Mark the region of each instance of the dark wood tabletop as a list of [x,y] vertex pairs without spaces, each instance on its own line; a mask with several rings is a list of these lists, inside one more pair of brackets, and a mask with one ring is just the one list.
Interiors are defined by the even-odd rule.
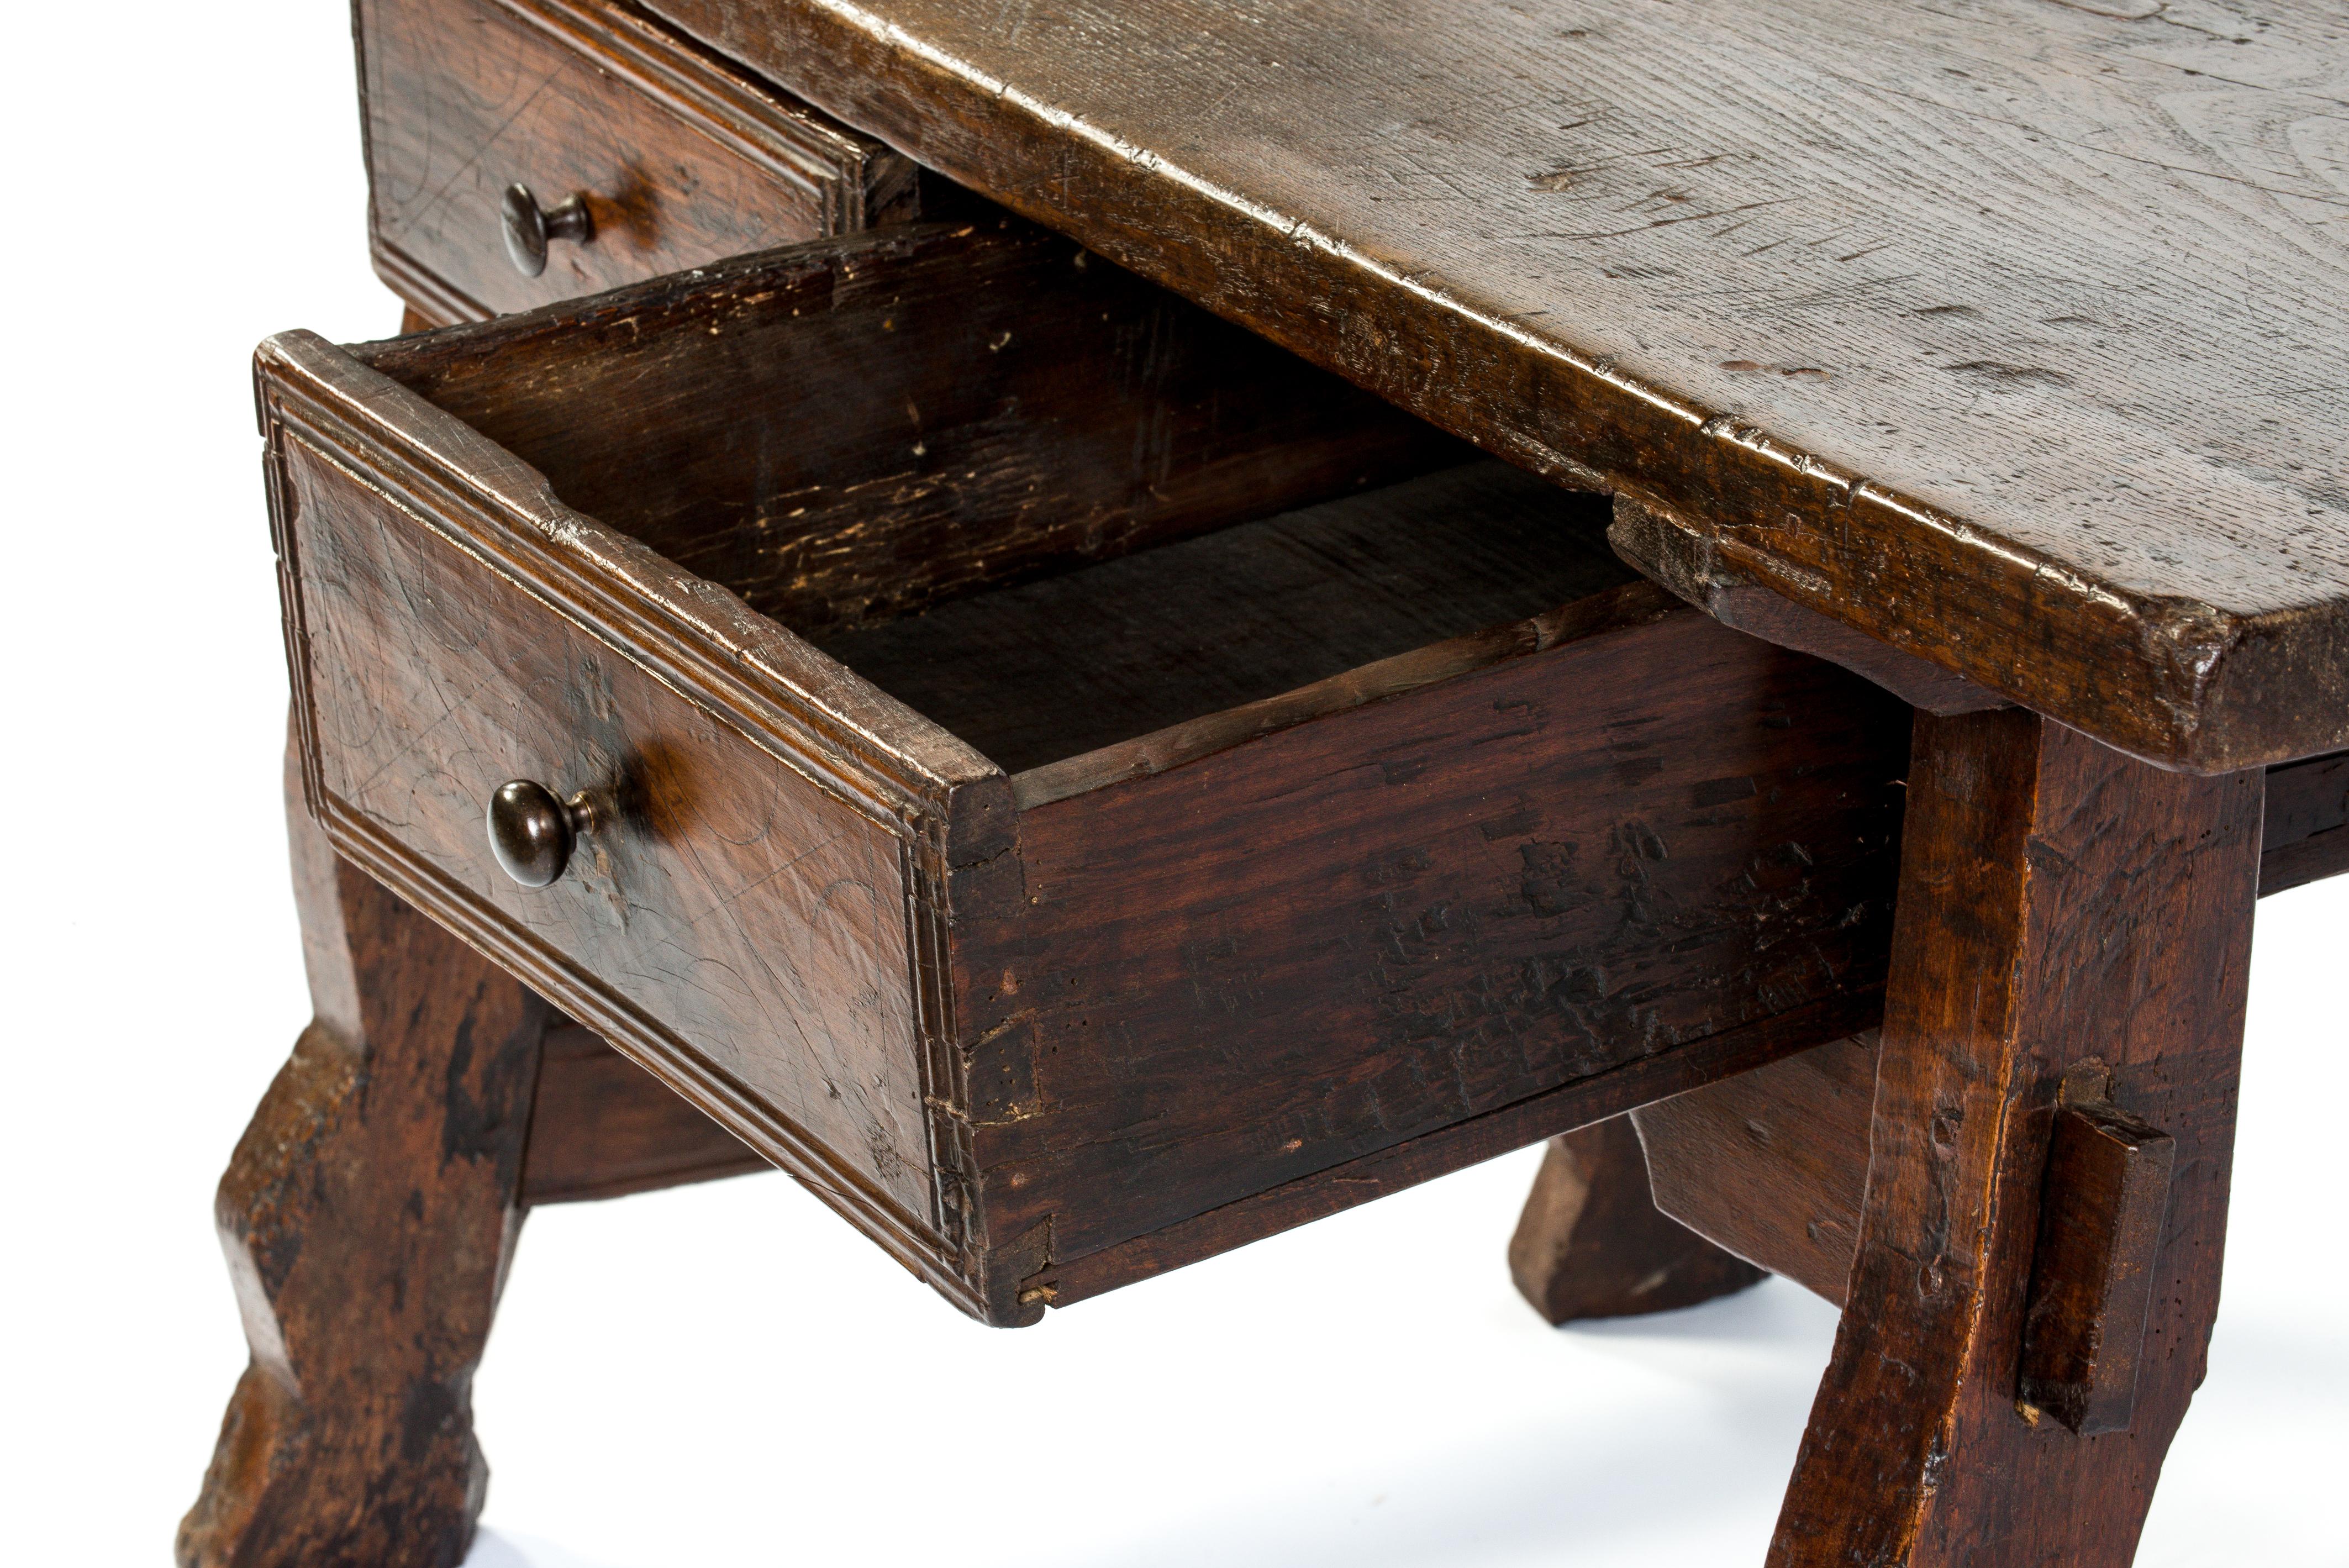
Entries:
[[652,9],[852,124],[1525,466],[1644,502],[1640,564],[1697,598],[1720,583],[1759,584],[2147,759],[2204,772],[2275,762],[2349,745],[2349,15],[2324,0],[1906,0],[1902,3],[1602,0],[650,0]]

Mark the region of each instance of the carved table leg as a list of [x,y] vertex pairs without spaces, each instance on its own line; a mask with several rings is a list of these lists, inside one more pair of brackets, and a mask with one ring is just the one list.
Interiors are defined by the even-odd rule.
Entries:
[[471,1386],[521,1217],[516,1197],[545,1006],[522,987],[336,857],[296,798],[289,801],[296,888],[316,1015],[261,1104],[218,1189],[216,1211],[253,1356],[229,1406],[202,1495],[179,1529],[177,1560],[187,1568],[447,1568],[462,1561],[483,1498],[487,1471],[471,1432]]
[[1507,1251],[1512,1273],[1521,1293],[1552,1323],[1669,1311],[1742,1290],[1766,1277],[1766,1273],[1721,1249],[1659,1211],[1652,1203],[1647,1166],[1630,1116],[1618,1116],[1552,1139]]
[[[2160,772],[2018,710],[1917,721],[1893,955],[1873,1117],[1873,1156],[1847,1307],[1768,1558],[1775,1568],[1849,1565],[2116,1568],[2130,1562],[2163,1456],[2201,1375],[2218,1299],[2262,801],[2258,772],[2209,779]],[[2066,1132],[2051,1164],[2051,1128]]]

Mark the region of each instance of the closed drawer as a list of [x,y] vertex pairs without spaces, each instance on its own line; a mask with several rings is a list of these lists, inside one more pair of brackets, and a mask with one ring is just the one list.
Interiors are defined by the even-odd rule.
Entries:
[[[795,102],[616,0],[354,0],[371,192],[371,234],[378,273],[429,324],[478,319],[694,266],[733,254],[909,218],[916,206],[915,171],[906,160]],[[506,254],[501,204],[513,183],[526,184],[543,208],[582,196],[593,230],[585,241],[553,240],[543,274],[526,276]]]
[[[1050,235],[1003,223],[911,228],[785,250],[488,325],[341,349],[295,333],[264,345],[258,367],[309,791],[338,848],[506,964],[827,1199],[968,1310],[1002,1324],[1868,1023],[1882,970],[1907,711],[1862,681],[1676,608],[1606,554],[1603,506],[1509,471]],[[482,825],[490,795],[513,777],[590,794],[598,820],[552,886],[526,890],[499,870]]]

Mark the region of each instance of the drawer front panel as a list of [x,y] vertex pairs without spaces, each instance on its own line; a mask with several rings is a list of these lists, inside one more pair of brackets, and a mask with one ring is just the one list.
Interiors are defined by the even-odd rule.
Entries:
[[[292,551],[318,783],[337,811],[354,815],[501,924],[543,944],[578,994],[614,993],[783,1118],[829,1163],[926,1229],[932,1222],[930,1163],[912,987],[905,841],[680,695],[297,430],[281,437],[281,524]],[[618,818],[580,840],[565,875],[545,889],[522,889],[495,865],[483,826],[489,795],[510,777],[611,793]]]
[[[767,247],[857,229],[912,214],[914,171],[908,161],[734,73],[634,12],[603,0],[357,0],[372,197],[371,223],[379,271],[425,317],[441,324],[526,308]],[[543,275],[525,277],[505,254],[500,209],[506,186],[525,182],[544,207],[584,193],[595,224],[590,242],[553,241]]]

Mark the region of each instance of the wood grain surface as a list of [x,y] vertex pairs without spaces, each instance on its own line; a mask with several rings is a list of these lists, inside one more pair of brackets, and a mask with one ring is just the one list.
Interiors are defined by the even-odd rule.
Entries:
[[221,1181],[214,1210],[252,1358],[230,1401],[201,1495],[179,1528],[175,1556],[181,1568],[296,1568],[336,1563],[383,1568],[456,1568],[466,1557],[489,1473],[472,1428],[471,1387],[520,1227],[524,1137],[549,1009],[527,989],[336,856],[304,805],[300,755],[289,747],[287,803],[295,888],[315,1015],[258,1107]]
[[2341,131],[2349,27],[2330,0],[2109,6],[2030,0],[1882,4],[1527,0],[1516,5],[1180,0],[654,0],[653,9],[835,116],[1529,468],[1646,500],[1680,525],[1681,548],[2140,755],[2202,771],[2277,762],[2349,744],[2349,325],[2335,306],[2348,282],[2349,148]]
[[[297,435],[284,447],[291,534],[302,573],[310,711],[325,793],[392,834],[445,879],[664,1024],[913,1215],[929,1213],[929,1165],[907,948],[907,889],[898,836],[821,792],[726,724],[686,704],[640,670],[479,564],[419,517],[392,506],[326,452]],[[508,778],[538,779],[563,796],[584,788],[611,800],[610,821],[580,844],[574,868],[551,888],[522,888],[493,860],[482,817],[490,795]]]
[[1267,518],[817,641],[819,647],[1018,773],[1288,693],[1465,636],[1544,614],[1637,578],[1606,546],[1604,498],[1570,493],[1501,463],[1482,462]]
[[1552,1138],[1507,1250],[1512,1278],[1523,1296],[1551,1324],[1674,1310],[1748,1288],[1766,1277],[1766,1272],[1727,1252],[1657,1210],[1639,1136],[1629,1116],[1619,1116]]
[[2107,1105],[2064,1103],[2054,1118],[2019,1359],[2018,1399],[2084,1436],[2125,1431],[2130,1428],[2174,1174],[2174,1143],[2163,1133]]
[[766,1160],[697,1107],[580,1025],[570,1024],[550,1030],[543,1044],[522,1177],[521,1201],[526,1206],[603,1199],[772,1168]]
[[[725,256],[913,217],[919,204],[911,161],[816,113],[616,0],[353,0],[370,185],[370,234],[378,273],[434,325],[478,319],[704,264]],[[555,242],[541,276],[524,276],[507,258],[499,216],[504,189],[525,182],[543,207],[583,194],[595,224],[590,243]]]
[[806,636],[821,637],[916,611],[936,603],[1422,472],[1474,455],[1455,441],[1050,234],[1001,215],[984,222],[910,225],[755,255],[536,313],[360,348],[361,358],[552,477],[564,500]]
[[2349,871],[2349,754],[2318,758],[2269,771],[2262,844],[2261,891],[2263,896]]
[[[1603,507],[1492,466],[1449,470],[1278,524],[1284,549],[1255,561],[1243,518],[1456,458],[1462,449],[1331,380],[1131,279],[1087,285],[1071,246],[1019,227],[919,227],[756,257],[543,311],[344,352],[294,333],[259,358],[311,796],[345,853],[430,911],[849,1216],[968,1310],[1006,1324],[1873,1024],[1878,1003],[1909,707],[1846,670],[1721,628],[1599,553]],[[949,727],[986,722],[985,659],[950,674],[963,708],[926,716],[745,603],[738,587],[809,623],[923,633],[904,613],[984,614],[985,597],[1137,574],[1118,604],[1182,588],[1193,546],[1144,545],[1228,526],[1251,582],[1206,618],[1217,636],[1303,638],[1292,680],[1356,657],[1372,660],[1256,701],[1169,655],[1149,732],[1010,776]],[[1000,463],[947,470],[956,507],[905,512],[953,546],[926,582],[891,575],[919,530],[892,533],[896,482],[832,498],[839,546],[778,570],[761,457],[791,431],[834,483],[901,472],[903,436],[836,414],[872,387],[944,389],[936,440]],[[480,803],[511,775],[607,793],[617,815],[555,887],[525,894],[491,865]],[[1540,533],[1538,572],[1472,547],[1434,576],[1400,523],[1437,541]],[[1519,621],[1410,648],[1416,639],[1599,583],[1615,585]],[[1196,629],[1174,615],[1132,625],[1137,670]],[[1009,321],[1059,337],[1032,369],[988,346]],[[673,539],[720,575],[701,577],[630,535]],[[733,429],[743,449],[706,442],[670,463],[678,431]]]
[[[1813,1029],[1864,1027],[1884,951],[1909,710],[1855,676],[1720,628],[1640,585],[1613,591],[1617,618],[1392,701],[1341,710],[1157,773],[1032,806],[1020,814],[1023,905],[1004,919],[959,921],[953,934],[957,1012],[967,1041],[973,1205],[997,1237],[1050,1225],[1049,1262],[1031,1288],[1076,1295],[1088,1256],[1135,1244],[1112,1281],[1156,1265],[1143,1237],[1293,1185],[1299,1205],[1343,1207],[1448,1168],[1553,1134],[1827,1036],[1796,1032],[1743,1049],[1738,1034],[1819,1004],[1858,1001]],[[1307,1179],[1417,1142],[1417,1165],[1309,1192]],[[1236,1214],[1222,1246],[1297,1220],[1266,1209],[1253,1223]],[[1508,1142],[1483,1146],[1481,1126],[1521,1106]]]
[[1877,1077],[1877,1040],[1873,1031],[1775,1062],[1733,1078],[1640,1107],[1633,1113],[1658,1209],[1733,1254],[1796,1282],[1839,1307],[1845,1305],[1869,1168],[1870,1125]]
[[[272,499],[309,799],[343,853],[485,951],[822,1196],[951,1297],[971,1305],[963,1260],[938,1226],[929,1143],[920,897],[956,854],[988,857],[986,823],[1011,817],[1009,784],[983,758],[708,585],[562,505],[536,472],[347,355],[298,333],[265,344],[257,362],[272,447]],[[488,858],[480,792],[508,774],[595,791],[611,815],[557,887],[525,894]]]
[[[1727,1249],[1795,1280],[1839,1305],[1844,1303],[1868,1175],[1871,1120],[1876,1082],[1876,1040],[1873,1034],[1825,1046],[1642,1107],[1632,1114],[1643,1140],[1660,1208]],[[2349,869],[2349,758],[2332,757],[2271,769],[2267,775],[2259,887],[2261,897]]]
[[[2127,1568],[2165,1454],[2202,1375],[2220,1282],[2263,790],[2259,771],[2202,779],[2149,768],[2026,711],[2007,711],[1918,721],[1871,1130],[1872,1159],[1848,1300],[1811,1417],[1769,1559],[1774,1568],[1842,1568],[1856,1563]],[[2132,1419],[2126,1429],[2082,1436],[2018,1398],[2017,1365],[2059,1087],[2091,1074],[2117,1110],[2170,1137],[2178,1174],[2154,1258]]]

